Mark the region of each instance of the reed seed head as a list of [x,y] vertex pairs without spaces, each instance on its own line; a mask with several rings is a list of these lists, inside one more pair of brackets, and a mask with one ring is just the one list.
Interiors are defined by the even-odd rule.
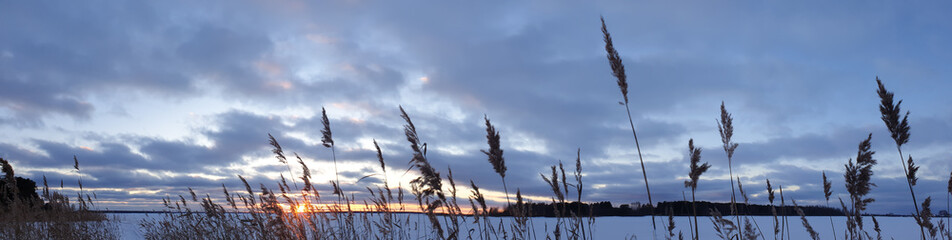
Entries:
[[898,146],[900,146],[908,142],[910,135],[909,131],[908,118],[909,112],[907,111],[904,117],[900,120],[901,110],[900,106],[903,100],[900,100],[894,104],[893,103],[894,93],[887,91],[884,86],[881,80],[877,77],[876,79],[878,86],[877,92],[881,100],[879,108],[881,113],[881,117],[891,134],[891,136]]
[[808,221],[806,218],[804,211],[798,205],[795,200],[792,200],[792,202],[798,215],[800,215],[802,223],[802,224],[810,235],[811,239],[815,240],[819,240],[819,235]]
[[855,222],[862,226],[862,220],[858,214],[866,209],[867,205],[876,200],[872,198],[864,198],[870,191],[872,186],[877,186],[870,181],[873,174],[872,167],[877,162],[873,157],[874,151],[870,150],[871,133],[867,138],[859,144],[856,160],[856,165],[851,158],[845,166],[846,169],[844,175],[846,188],[852,200],[853,205]]
[[550,187],[553,192],[560,201],[563,201],[565,198],[560,186],[558,176],[559,176],[557,172],[556,167],[554,164],[552,167],[551,165],[551,177],[548,177],[541,173],[540,174],[540,175],[543,179]]
[[744,199],[744,202],[747,203],[749,202],[749,199],[747,195],[742,186],[742,181],[741,181],[739,176],[735,178],[738,184],[738,189]]
[[728,156],[729,159],[731,159],[735,149],[738,147],[738,144],[732,142],[733,129],[732,122],[733,119],[731,114],[726,110],[723,100],[720,107],[721,111],[720,121],[719,119],[718,124],[718,129],[724,146],[723,147]]
[[626,104],[629,102],[628,97],[628,85],[626,77],[625,69],[619,54],[614,47],[610,33],[608,32],[603,16],[601,19],[602,29],[605,45],[606,54],[611,67],[613,75],[617,78],[617,83],[622,94],[624,99],[624,103]]
[[917,184],[918,176],[917,178],[916,174],[920,167],[915,165],[912,157],[910,156],[909,155],[907,162],[907,179],[913,187]]
[[935,226],[932,222],[933,215],[931,209],[931,197],[927,197],[923,202],[921,206],[922,206],[921,210],[918,216],[914,216],[918,224],[919,225],[924,228],[927,229],[932,239],[936,239],[935,238],[937,231]]
[[269,133],[268,135],[269,139],[269,144],[273,147],[272,151],[275,155],[276,158],[283,164],[287,164],[287,160],[283,152],[283,150],[279,144],[273,136]]
[[692,191],[696,190],[699,179],[699,177],[711,167],[710,164],[706,163],[698,165],[701,159],[701,148],[696,148],[693,143],[693,138],[689,140],[689,152],[691,164],[690,166],[691,168],[689,175],[690,180],[685,181],[685,187],[691,187]]
[[825,174],[825,171],[823,171],[822,176],[823,179],[824,193],[826,200],[829,201],[829,199],[832,194],[831,187],[832,187],[832,183],[830,182]]
[[377,157],[380,164],[381,168],[384,172],[386,172],[385,163],[384,159],[382,155],[382,152],[376,140],[374,138],[373,143],[377,152]]
[[322,121],[323,129],[321,130],[322,136],[322,142],[323,146],[329,148],[333,146],[334,142],[332,138],[332,133],[330,129],[329,122],[326,112],[326,108],[322,107]]
[[503,151],[500,146],[500,134],[491,123],[487,116],[484,115],[485,122],[487,135],[486,135],[488,146],[489,144],[489,150],[480,150],[488,156],[488,160],[492,165],[494,169],[501,177],[505,178],[505,174],[507,170],[505,165],[505,161],[503,155]]
[[442,185],[440,173],[433,168],[426,157],[424,150],[420,146],[420,141],[414,125],[405,110],[400,105],[401,117],[407,122],[404,126],[404,131],[413,152],[413,158],[409,161],[413,166],[417,167],[420,172],[421,176],[411,181],[411,183],[417,186],[423,195],[427,196],[431,196],[435,194],[442,199]]
[[952,172],[950,172],[950,175],[947,187],[947,191],[951,194],[952,194]]

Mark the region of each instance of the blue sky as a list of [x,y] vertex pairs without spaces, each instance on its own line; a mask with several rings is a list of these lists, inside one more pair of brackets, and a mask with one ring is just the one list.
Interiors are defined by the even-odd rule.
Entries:
[[156,209],[160,197],[187,194],[187,188],[220,195],[220,186],[240,187],[236,174],[270,186],[287,169],[272,157],[266,135],[271,132],[288,152],[301,153],[322,184],[333,177],[330,151],[320,146],[320,108],[326,107],[337,144],[343,188],[358,195],[381,179],[356,180],[378,171],[372,140],[379,141],[392,173],[391,186],[415,176],[414,170],[404,174],[411,154],[403,134],[398,105],[407,109],[429,151],[434,167],[444,173],[451,167],[458,182],[472,180],[498,198],[503,185],[479,149],[487,149],[483,119],[485,113],[501,132],[509,187],[546,201],[551,195],[539,175],[559,160],[571,162],[580,148],[586,186],[583,201],[646,202],[644,187],[622,100],[606,59],[598,17],[604,16],[628,71],[632,112],[644,153],[655,201],[681,200],[688,171],[687,140],[693,138],[713,168],[700,178],[698,200],[729,201],[727,164],[715,123],[722,100],[735,118],[735,169],[755,203],[766,203],[764,179],[784,186],[785,193],[803,204],[824,204],[820,176],[823,170],[833,179],[835,197],[846,197],[842,178],[843,164],[856,155],[856,145],[872,132],[876,160],[871,212],[912,212],[897,152],[878,114],[875,78],[879,76],[910,112],[911,140],[904,148],[921,166],[918,196],[945,199],[946,180],[952,167],[952,97],[945,93],[950,86],[952,27],[949,3],[926,1],[775,2],[641,1],[488,1],[457,3],[280,0],[274,1],[50,2],[46,1],[0,2],[0,157],[11,160],[20,176],[73,183],[80,175],[72,171],[72,155],[79,157],[85,187],[93,187],[105,207],[112,209]]

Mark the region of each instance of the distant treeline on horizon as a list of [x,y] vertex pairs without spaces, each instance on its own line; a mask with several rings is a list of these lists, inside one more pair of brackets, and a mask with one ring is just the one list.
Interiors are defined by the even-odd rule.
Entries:
[[[617,208],[609,201],[601,201],[603,202],[585,203],[573,202],[564,204],[556,203],[525,203],[533,217],[554,217],[556,209],[564,212],[560,215],[597,216],[649,216],[652,208],[648,205],[632,206],[628,204],[622,204]],[[655,215],[662,216],[670,215],[679,216],[693,216],[691,201],[674,201],[672,202],[660,202],[654,209]],[[723,203],[702,201],[696,202],[698,216],[710,216],[711,210],[715,209],[724,215],[730,215],[730,202]],[[739,214],[746,215],[773,216],[770,205],[736,203]],[[844,216],[843,210],[822,206],[799,206],[806,216]],[[794,206],[790,205],[780,206],[773,206],[776,210],[778,216],[798,216]],[[496,211],[489,214],[496,216],[508,216],[507,211]]]

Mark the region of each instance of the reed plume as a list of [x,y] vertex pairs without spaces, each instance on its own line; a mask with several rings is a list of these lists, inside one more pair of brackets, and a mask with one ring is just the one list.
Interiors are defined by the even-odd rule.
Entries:
[[800,208],[796,201],[792,199],[792,202],[796,210],[795,210],[800,217],[801,219],[802,224],[810,235],[811,239],[815,240],[819,240],[819,233],[817,233],[807,219],[806,219],[804,211]]
[[667,211],[668,219],[668,225],[666,229],[668,231],[668,235],[666,237],[667,240],[673,240],[676,235],[674,232],[675,228],[676,230],[676,225],[674,221],[674,212],[672,208],[668,207],[666,213]]
[[[829,208],[829,201],[830,197],[832,194],[832,183],[830,182],[825,174],[825,171],[823,171],[822,174],[824,193],[827,208]],[[831,227],[834,237],[835,240],[836,238],[836,232],[833,220],[831,216],[833,215],[829,216]]]
[[[733,119],[731,114],[726,109],[723,100],[720,108],[721,112],[720,119],[717,123],[724,150],[727,155],[729,166],[729,176],[731,180],[732,193],[731,196],[731,214],[735,216],[736,221],[740,223],[740,217],[737,210],[735,188],[733,183],[732,164],[732,157],[736,148],[738,147],[738,144],[732,141],[733,130],[732,121]],[[741,229],[739,234],[743,235],[743,230]]]
[[[73,156],[74,162],[74,169],[76,170],[78,178],[78,185],[80,189],[79,198],[80,202],[82,202],[83,187],[82,182],[82,176],[81,171],[79,167],[78,159],[76,155]],[[11,170],[12,172],[12,167]]]
[[931,211],[931,197],[927,197],[922,204],[922,209],[920,213],[915,218],[916,222],[921,228],[926,229],[929,235],[928,235],[931,239],[935,239],[937,232],[936,226],[932,223],[932,219],[933,215]]
[[322,131],[321,129],[322,137],[321,141],[323,146],[332,150],[332,158],[334,163],[335,179],[335,186],[334,194],[338,195],[338,200],[339,202],[343,194],[343,193],[340,187],[339,173],[336,158],[336,151],[331,131],[330,126],[329,120],[326,113],[326,109],[322,106],[322,118],[321,120],[323,127]]
[[374,146],[377,152],[377,157],[379,164],[380,162],[381,169],[383,173],[384,187],[387,192],[387,204],[389,208],[389,204],[393,201],[393,196],[391,188],[389,186],[389,182],[387,174],[386,165],[383,157],[382,152],[376,140],[374,138],[373,140]]
[[875,216],[871,216],[872,219],[874,223],[874,230],[877,234],[877,240],[882,240],[882,237],[880,225],[878,221]]
[[386,197],[383,196],[383,191],[380,192],[382,205],[385,210],[386,215],[384,216],[384,220],[388,226],[387,232],[384,232],[385,238],[389,232],[394,230],[393,215],[390,206],[393,200],[393,196],[391,188],[389,186],[389,181],[387,176],[386,165],[379,145],[375,139],[373,139],[373,143],[377,153],[377,158],[383,173],[383,178],[384,188],[386,191]]
[[410,163],[420,171],[421,176],[411,181],[411,182],[419,187],[424,196],[432,196],[438,194],[442,194],[442,185],[440,173],[432,167],[421,147],[419,138],[415,127],[410,118],[402,107],[400,107],[401,117],[407,122],[404,126],[404,132],[413,152],[413,156]]
[[294,178],[293,172],[291,170],[289,164],[285,155],[282,148],[275,138],[269,133],[268,134],[269,139],[269,143],[273,148],[271,152],[275,154],[275,158],[281,163],[286,165],[288,172],[292,178],[292,182],[296,189],[298,189],[298,186],[296,185],[296,181],[293,180]]
[[[855,165],[851,158],[845,166],[846,169],[844,174],[845,182],[845,186],[849,194],[852,205],[849,214],[856,226],[852,226],[849,232],[856,236],[863,227],[861,215],[867,205],[876,199],[864,197],[870,192],[872,186],[877,186],[870,181],[873,174],[872,168],[877,162],[873,157],[874,151],[870,150],[871,133],[867,138],[858,145],[858,150]],[[858,226],[859,230],[854,228]]]
[[625,70],[620,56],[613,46],[611,35],[608,31],[603,16],[601,19],[601,28],[603,35],[607,57],[611,67],[613,76],[617,78],[617,83],[624,99],[624,103],[635,142],[642,171],[649,202],[648,206],[652,219],[652,223],[653,231],[657,230],[656,226],[653,206],[654,202],[653,202],[643,159],[638,139],[631,115],[628,97],[628,85]]
[[[743,236],[747,239],[755,239],[759,236],[763,236],[763,233],[760,228],[756,221],[753,222],[753,227],[751,227],[750,220],[750,216],[744,216],[744,234]],[[749,204],[749,200],[748,196],[744,190],[742,184],[742,182],[739,177],[737,177],[738,189],[742,196],[744,200],[744,204],[746,212],[750,212]],[[751,232],[756,229],[760,233]]]
[[789,226],[787,220],[787,216],[785,202],[784,198],[782,185],[778,185],[779,192],[781,200],[781,217],[782,221],[781,232],[781,239],[783,239],[783,236],[786,231],[788,235],[787,239],[791,239],[789,236]]
[[505,164],[505,160],[503,156],[503,151],[500,146],[500,134],[491,123],[488,116],[484,115],[487,135],[486,136],[489,147],[489,150],[480,150],[485,154],[486,154],[496,173],[501,176],[508,206],[507,208],[511,206],[511,204],[505,179],[506,171],[507,169]]
[[[582,174],[582,170],[580,154],[580,148],[578,148],[577,151],[576,167],[574,175],[576,182],[574,186],[577,191],[577,199],[578,205],[576,217],[576,227],[581,228],[581,233],[582,239],[586,239],[586,231],[584,225],[580,222],[582,222],[582,205],[581,198],[583,190]],[[591,213],[591,209],[589,209],[590,215]]]
[[738,228],[736,224],[728,219],[723,218],[722,214],[715,208],[710,208],[710,214],[713,225],[717,236],[724,240],[731,240],[736,239],[734,233]]
[[689,139],[689,144],[690,168],[689,179],[684,182],[685,187],[690,187],[692,194],[692,212],[694,216],[694,232],[693,239],[698,239],[699,230],[697,229],[698,223],[697,217],[696,200],[695,194],[700,176],[710,168],[710,164],[706,163],[699,165],[701,158],[700,153],[701,155],[702,148],[694,148],[693,139]]
[[[473,182],[475,181],[470,180],[471,185],[471,189],[470,204],[471,202],[474,218],[474,222],[480,226],[481,236],[488,240],[491,226],[489,222],[488,215],[488,208],[485,199],[484,195],[480,192],[479,187]],[[480,223],[480,216],[482,216],[482,223]]]
[[916,174],[920,167],[916,165],[915,164],[912,157],[908,156],[906,167],[908,170],[906,177],[912,186],[914,186],[917,184],[918,178]]
[[442,226],[440,222],[436,217],[435,210],[447,203],[445,195],[442,189],[442,180],[439,173],[430,163],[426,156],[425,147],[421,147],[421,142],[416,131],[416,129],[406,111],[400,105],[401,117],[407,122],[404,126],[404,132],[413,152],[413,156],[409,163],[420,172],[420,176],[410,181],[411,187],[418,191],[418,201],[422,204],[424,200],[427,205],[425,209],[427,215],[430,220],[431,224],[436,231],[439,238],[443,238],[444,234]]
[[[908,167],[912,165],[911,160],[907,163],[903,163],[904,159],[901,146],[905,144],[909,141],[910,133],[910,128],[908,122],[909,110],[900,118],[902,111],[900,107],[902,100],[897,101],[894,105],[894,93],[887,91],[882,82],[877,75],[876,79],[878,87],[877,92],[880,98],[880,103],[879,107],[881,114],[881,118],[889,131],[895,143],[904,172],[907,178],[907,184],[912,198],[915,211],[914,215],[918,215],[920,211],[913,188],[915,184],[913,177],[909,172],[913,170]],[[926,239],[924,228],[920,227],[921,238]]]
[[768,198],[770,204],[771,210],[774,220],[774,235],[775,239],[777,239],[777,235],[780,231],[780,225],[779,223],[777,211],[774,204],[775,194],[775,193],[769,180],[770,179],[766,179]]
[[[564,224],[562,219],[565,213],[565,206],[566,192],[568,191],[563,191],[564,187],[560,184],[558,175],[557,166],[553,165],[549,168],[551,168],[551,177],[548,177],[544,174],[540,173],[540,175],[543,179],[549,186],[552,191],[556,197],[552,199],[553,204],[552,204],[557,220],[555,224],[555,231],[553,232],[557,240],[561,235],[561,226]],[[563,179],[564,177],[564,169],[563,172]],[[560,164],[561,167],[561,161]]]

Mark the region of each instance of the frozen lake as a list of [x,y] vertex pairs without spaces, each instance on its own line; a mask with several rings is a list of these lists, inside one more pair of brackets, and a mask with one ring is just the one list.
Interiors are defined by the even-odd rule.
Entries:
[[[637,239],[652,239],[651,217],[596,217],[593,225],[594,231],[594,239],[628,239],[633,237]],[[918,235],[918,227],[912,217],[888,217],[877,217],[885,239],[895,238],[902,239],[914,235]],[[161,214],[121,213],[115,214],[120,220],[122,239],[142,239],[143,234],[138,223],[143,219],[162,216]],[[823,239],[832,239],[833,235],[830,223],[830,218],[825,216],[810,216],[806,218]],[[809,239],[809,235],[803,226],[799,217],[787,216],[791,239]],[[698,217],[699,229],[701,239],[717,239],[713,224],[710,217]],[[558,219],[550,218],[535,217],[531,221],[540,239],[544,239],[544,231],[547,226],[550,231]],[[755,216],[751,217],[760,227],[767,239],[773,239],[773,216]],[[693,224],[692,217],[675,217],[676,228],[675,233],[682,231],[686,239],[690,239],[689,221]],[[657,235],[659,239],[663,239],[666,233],[667,217],[656,217],[658,228]],[[842,238],[845,222],[845,217],[832,217],[836,229],[838,238]],[[864,217],[864,224],[867,230],[875,237],[872,219],[868,217]],[[421,224],[429,224],[422,214],[418,219],[416,214],[410,214],[410,220],[420,219]],[[506,225],[511,218],[496,218],[489,218],[497,225],[501,219]],[[475,226],[470,222],[468,227]],[[469,222],[473,218],[467,218]],[[466,237],[465,231],[462,237]],[[728,216],[733,221],[733,217]]]

